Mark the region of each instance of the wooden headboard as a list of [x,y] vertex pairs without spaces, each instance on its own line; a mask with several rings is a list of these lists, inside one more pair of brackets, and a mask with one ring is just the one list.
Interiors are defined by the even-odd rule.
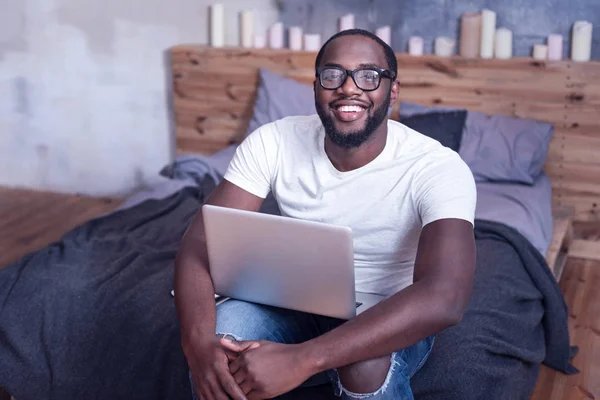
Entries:
[[[555,126],[555,132],[550,148],[545,169],[552,181],[554,204],[574,206],[576,221],[600,220],[600,62],[575,63],[569,61],[541,62],[528,58],[505,60],[464,59],[459,57],[443,58],[432,56],[413,57],[406,54],[397,54],[401,89],[399,101],[407,101],[427,105],[454,106],[491,114],[500,114],[549,122]],[[264,68],[309,84],[313,82],[315,53],[284,50],[227,48],[217,49],[203,46],[184,45],[173,48],[171,54],[172,84],[177,146],[178,152],[211,153],[243,139],[252,113],[258,81],[258,68]],[[399,113],[399,102],[394,107],[394,117]]]

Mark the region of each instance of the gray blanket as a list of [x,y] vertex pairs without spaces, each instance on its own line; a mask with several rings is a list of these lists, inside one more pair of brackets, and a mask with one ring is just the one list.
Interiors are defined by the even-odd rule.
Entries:
[[[186,362],[181,349],[175,306],[170,293],[173,283],[173,262],[182,234],[215,183],[209,176],[196,186],[185,188],[165,199],[147,201],[130,208],[88,222],[74,229],[59,241],[27,256],[0,271],[0,384],[18,399],[190,399]],[[515,232],[499,224],[477,221],[478,266],[475,290],[467,315],[459,325],[439,335],[430,360],[413,381],[418,399],[479,399],[484,392],[486,399],[525,399],[536,381],[538,365],[544,361],[555,368],[568,372],[570,351],[564,302],[550,275],[544,273],[543,259],[525,255],[536,250]],[[269,198],[261,212],[278,213],[273,200]]]

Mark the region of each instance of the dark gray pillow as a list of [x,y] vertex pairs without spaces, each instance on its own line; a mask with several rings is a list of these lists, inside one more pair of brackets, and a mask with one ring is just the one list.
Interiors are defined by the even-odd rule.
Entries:
[[253,114],[248,127],[247,134],[249,134],[263,125],[280,119],[287,116],[310,115],[316,114],[313,87],[308,85],[272,72],[262,67],[259,71],[259,85],[257,91],[257,97],[254,106]]
[[438,141],[443,145],[457,152],[458,152],[461,144],[461,140],[467,114],[465,110],[460,111],[431,112],[424,114],[418,114],[408,117],[399,119],[401,123],[421,133]]

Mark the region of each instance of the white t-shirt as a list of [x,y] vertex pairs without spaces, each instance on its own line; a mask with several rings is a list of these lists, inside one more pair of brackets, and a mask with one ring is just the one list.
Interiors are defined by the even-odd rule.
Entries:
[[271,190],[284,216],[347,226],[353,231],[356,291],[391,295],[411,284],[418,242],[422,227],[433,221],[444,218],[460,218],[473,223],[476,204],[476,187],[472,173],[456,152],[443,146],[437,141],[419,133],[393,120],[388,120],[388,134],[385,148],[373,161],[362,167],[348,172],[341,172],[334,167],[324,150],[325,132],[318,115],[288,117],[265,125],[253,132],[239,145],[224,177],[228,181],[257,196],[265,198]]

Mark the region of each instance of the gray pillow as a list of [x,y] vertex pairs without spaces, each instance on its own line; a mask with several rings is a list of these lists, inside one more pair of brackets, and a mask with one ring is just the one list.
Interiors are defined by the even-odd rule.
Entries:
[[498,181],[522,183],[532,185],[544,167],[550,142],[554,131],[553,125],[539,121],[496,115],[488,115],[476,112],[469,112],[462,138],[459,154],[471,169],[476,181]]
[[272,72],[262,67],[259,71],[259,85],[257,91],[257,97],[254,106],[253,114],[248,127],[247,134],[251,133],[264,124],[275,121],[287,116],[310,115],[316,114],[313,87],[308,85]]
[[[554,132],[554,126],[548,123],[526,119],[509,117],[501,115],[489,115],[477,112],[468,111],[459,151],[459,155],[469,166],[477,182],[495,181],[521,183],[532,185],[542,170],[545,163],[550,141]],[[460,108],[442,107],[432,107],[406,102],[401,102],[400,113],[400,119],[415,115],[454,110],[460,110]]]

